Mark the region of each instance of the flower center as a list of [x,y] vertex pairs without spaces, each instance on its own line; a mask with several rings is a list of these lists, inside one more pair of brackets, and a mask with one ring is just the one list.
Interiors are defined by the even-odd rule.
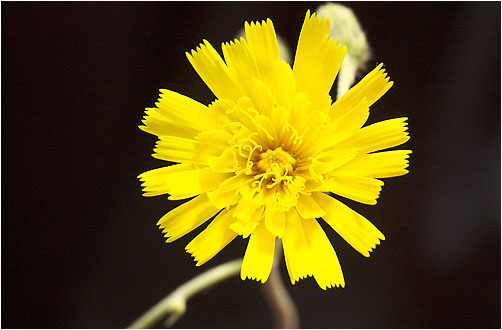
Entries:
[[269,149],[259,155],[259,159],[256,165],[257,171],[267,175],[267,176],[272,177],[272,176],[277,180],[282,180],[286,176],[290,175],[293,171],[293,166],[297,161],[287,152],[282,149],[282,147],[279,147],[275,149]]

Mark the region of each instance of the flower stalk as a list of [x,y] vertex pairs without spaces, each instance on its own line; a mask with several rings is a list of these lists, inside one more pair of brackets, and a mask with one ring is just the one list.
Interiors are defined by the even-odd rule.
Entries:
[[243,259],[238,259],[223,264],[201,274],[189,281],[183,284],[153,307],[140,317],[127,328],[132,329],[143,329],[150,328],[160,321],[165,316],[169,315],[164,324],[166,327],[170,327],[183,316],[186,310],[186,304],[189,299],[198,293],[226,279],[239,273]]

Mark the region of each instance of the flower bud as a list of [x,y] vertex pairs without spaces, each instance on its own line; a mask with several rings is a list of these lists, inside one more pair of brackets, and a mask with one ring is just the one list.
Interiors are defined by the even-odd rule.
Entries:
[[363,68],[365,64],[371,56],[369,45],[365,34],[352,10],[342,5],[335,3],[326,3],[318,8],[316,12],[319,16],[329,18],[331,23],[330,30],[330,37],[342,44],[347,46],[347,52],[346,57],[342,65],[338,78],[338,90],[337,97],[342,96],[351,86],[354,83],[357,71]]

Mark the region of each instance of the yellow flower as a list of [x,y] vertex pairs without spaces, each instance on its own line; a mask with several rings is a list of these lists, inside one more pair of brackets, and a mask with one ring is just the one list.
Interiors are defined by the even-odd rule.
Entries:
[[246,38],[222,44],[224,61],[207,40],[186,55],[191,64],[217,98],[208,106],[173,91],[162,90],[156,108],[147,108],[141,129],[159,137],[153,157],[177,164],[145,172],[139,176],[144,185],[144,197],[168,194],[171,200],[193,198],[167,213],[157,222],[169,242],[175,241],[211,219],[209,225],[185,247],[200,266],[211,259],[238,235],[249,239],[241,270],[241,277],[266,282],[271,271],[276,239],[281,238],[288,272],[292,283],[312,275],[321,288],[346,285],[336,253],[317,219],[322,218],[357,251],[367,257],[384,236],[375,226],[362,216],[331,196],[328,192],[366,204],[375,204],[384,183],[379,179],[407,174],[409,150],[378,151],[405,143],[410,138],[406,132],[406,118],[391,119],[363,127],[369,115],[369,109],[392,85],[380,64],[333,104],[329,94],[347,49],[329,38],[330,22],[308,11],[300,35],[293,67],[280,60],[275,31],[270,19],[261,23],[245,23]]

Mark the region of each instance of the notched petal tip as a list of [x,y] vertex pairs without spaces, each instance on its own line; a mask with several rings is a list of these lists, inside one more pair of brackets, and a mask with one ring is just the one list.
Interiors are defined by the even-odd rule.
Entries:
[[385,237],[382,235],[384,234],[378,233],[381,234],[377,236],[378,238],[378,240],[368,247],[368,249],[365,253],[361,253],[364,257],[369,258],[374,251],[381,243],[381,241],[385,240]]
[[205,260],[200,260],[202,259],[197,256],[196,257],[196,252],[189,243],[185,248],[185,250],[194,260],[196,268],[197,267],[199,267],[205,264],[210,259],[203,261]]
[[263,283],[262,284],[266,283],[269,277],[270,273],[266,276],[262,277],[263,276],[255,276],[244,272],[242,267],[241,269],[240,276],[241,280],[247,280],[247,279],[259,282]]
[[[174,240],[170,232],[168,232],[165,228],[162,230],[162,234],[164,234],[164,238],[166,238],[165,243],[170,243],[176,240],[175,238]],[[161,229],[164,227],[160,226],[158,227]]]
[[340,282],[342,283],[335,281],[333,281],[329,283],[326,283],[322,285],[318,283],[319,287],[323,290],[325,291],[328,289],[337,288],[339,287],[344,288],[345,284],[344,282]]
[[303,280],[309,277],[313,277],[313,273],[311,271],[310,273],[301,275],[302,276],[296,276],[295,278],[291,278],[290,276],[291,284],[294,285],[301,280]]
[[248,280],[260,281],[255,277],[249,276],[245,274],[242,273],[242,270],[240,276],[241,280],[245,281],[243,280],[247,280],[250,279]]
[[207,48],[211,48],[212,47],[210,43],[205,39],[203,39],[195,48],[195,49],[190,50],[190,54],[189,52],[185,52],[186,56],[188,57],[189,61],[193,60],[193,56],[194,57],[200,53],[202,51]]
[[165,242],[168,243],[170,243],[175,241],[179,238],[173,236],[169,233],[165,233],[167,234],[163,237],[166,237],[167,238]]
[[233,223],[232,223],[229,228],[244,239],[248,238],[251,235],[255,228],[257,224],[251,223],[246,223],[237,221]]

